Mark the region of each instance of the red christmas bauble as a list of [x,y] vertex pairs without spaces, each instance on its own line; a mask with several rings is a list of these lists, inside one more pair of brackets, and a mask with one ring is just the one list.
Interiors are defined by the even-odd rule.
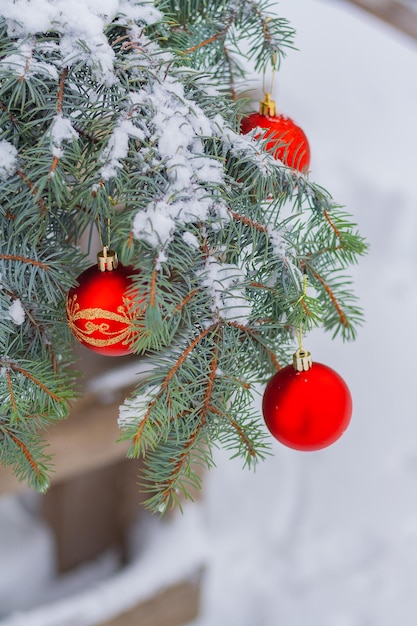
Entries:
[[264,392],[262,408],[265,422],[270,432],[278,441],[291,448],[304,451],[319,450],[332,444],[344,433],[350,422],[352,410],[352,401],[350,392],[345,382],[338,373],[329,367],[315,361],[307,371],[298,371],[290,364],[277,372],[269,381]]
[[90,267],[80,274],[77,285],[68,291],[66,309],[69,326],[76,339],[84,346],[98,353],[109,356],[122,356],[132,353],[132,333],[131,322],[137,315],[137,311],[133,304],[133,297],[131,293],[127,293],[132,284],[132,275],[138,273],[132,268],[118,264],[115,269],[102,271],[95,265]]
[[255,112],[242,119],[241,124],[241,132],[245,134],[258,127],[269,130],[263,134],[259,133],[255,135],[256,139],[262,136],[269,140],[266,144],[266,149],[271,152],[275,158],[280,160],[286,165],[303,173],[308,171],[310,164],[310,147],[306,136],[302,129],[298,126],[289,118],[282,115],[265,115]]

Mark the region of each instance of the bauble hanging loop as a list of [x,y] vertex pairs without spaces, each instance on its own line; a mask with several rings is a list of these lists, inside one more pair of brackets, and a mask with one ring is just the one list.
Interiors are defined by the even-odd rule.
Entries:
[[320,450],[330,445],[340,438],[350,423],[352,411],[352,401],[350,391],[342,377],[335,371],[326,365],[312,361],[310,353],[301,348],[294,355],[292,364],[281,369],[269,380],[264,393],[262,407],[265,423],[271,433],[278,441],[291,448],[304,451]]

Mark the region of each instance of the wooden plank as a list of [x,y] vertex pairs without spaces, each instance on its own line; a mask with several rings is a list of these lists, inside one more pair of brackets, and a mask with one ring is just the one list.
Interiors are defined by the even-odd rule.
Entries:
[[140,518],[144,512],[140,505],[143,497],[137,484],[139,469],[139,463],[129,459],[124,459],[54,484],[40,500],[41,513],[54,534],[57,567],[60,574],[96,558],[111,547],[118,557],[121,566],[129,560],[129,533],[133,523],[140,524]]
[[413,39],[417,39],[417,11],[402,3],[395,0],[346,0],[393,26]]
[[199,595],[200,585],[198,580],[182,582],[162,591],[149,600],[141,603],[134,608],[109,621],[104,622],[99,626],[180,626],[189,622],[197,618],[199,610]]

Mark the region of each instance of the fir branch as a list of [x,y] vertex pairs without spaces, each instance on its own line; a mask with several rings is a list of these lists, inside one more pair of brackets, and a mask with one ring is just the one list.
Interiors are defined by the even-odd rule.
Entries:
[[[219,351],[218,346],[218,341],[219,337],[217,334],[215,337],[215,347],[213,352],[213,356],[211,362],[209,366],[209,372],[207,384],[205,392],[203,398],[202,405],[199,416],[199,420],[201,425],[205,425],[208,412],[211,405],[211,401],[213,392],[213,389],[217,373]],[[219,330],[222,328],[219,326]]]
[[258,452],[253,443],[247,435],[244,429],[236,420],[229,418],[229,421],[231,425],[236,432],[238,436],[241,441],[242,446],[246,449],[250,457],[254,458],[258,456]]
[[38,197],[39,191],[35,185],[26,175],[22,170],[18,169],[16,173],[27,185],[31,191],[32,195],[35,197],[36,201],[39,206],[41,210],[40,217],[44,217],[47,212],[47,207],[42,197]]
[[26,369],[10,361],[0,357],[0,364],[11,370],[19,373],[36,385],[40,389],[55,402],[60,403],[61,399],[57,394],[52,391],[43,383]]
[[25,264],[28,264],[39,267],[46,271],[50,269],[49,265],[41,261],[34,259],[25,257],[18,255],[8,254],[4,254],[0,253],[0,259],[8,260],[13,261],[18,261]]
[[59,157],[55,155],[53,158],[51,166],[49,172],[49,177],[52,177],[59,163]]
[[173,312],[174,315],[181,312],[188,304],[192,298],[193,298],[199,293],[199,289],[197,288],[189,292],[175,308]]
[[22,440],[15,435],[8,429],[6,430],[5,426],[0,426],[1,431],[9,437],[15,444],[23,454],[27,461],[31,469],[31,470],[38,480],[42,480],[42,472],[40,467],[35,460],[28,447],[24,444]]
[[225,64],[228,68],[229,80],[229,87],[231,100],[234,102],[238,100],[238,95],[235,75],[236,71],[236,64],[233,59],[233,57],[227,46],[224,46],[223,49],[225,60]]
[[247,337],[249,337],[256,342],[261,350],[266,353],[269,359],[273,365],[276,371],[280,370],[281,366],[278,361],[275,352],[269,348],[264,344],[262,334],[259,332],[239,323],[235,321],[230,322],[226,323],[231,327],[238,329],[241,333]]
[[334,222],[331,218],[327,209],[323,209],[323,216],[324,214],[325,218],[338,239],[342,239],[342,235],[341,231],[337,227]]
[[16,129],[18,128],[19,124],[17,118],[10,112],[8,108],[4,103],[0,101],[0,105],[1,109],[5,112],[11,122]]
[[336,311],[341,325],[346,328],[349,326],[348,320],[339,302],[329,284],[326,280],[315,271],[310,269],[312,276],[321,284],[329,298],[333,306]]
[[[191,497],[188,487],[190,479],[190,468],[193,460],[192,455],[194,449],[198,442],[198,438],[205,428],[208,420],[208,415],[212,407],[211,403],[217,372],[219,351],[218,344],[220,337],[221,326],[219,324],[218,331],[214,336],[214,347],[212,357],[209,366],[209,371],[204,393],[194,420],[192,430],[188,437],[182,441],[178,454],[171,458],[163,479],[157,483],[153,480],[151,485],[146,486],[153,494],[146,505],[153,508],[157,505],[160,510],[164,511],[178,500],[175,495],[179,489],[187,499]],[[173,430],[177,431],[178,420],[184,419],[185,415],[179,415],[174,418]],[[199,482],[196,474],[192,473],[194,477],[190,484],[195,483],[195,478]]]
[[156,403],[167,390],[171,381],[186,359],[208,334],[215,331],[219,323],[215,323],[201,331],[187,346],[182,352],[163,380],[158,391],[149,403],[146,413],[142,418],[136,431],[132,438],[133,454],[137,455],[140,451],[139,445],[140,446],[143,433],[145,427],[152,414],[153,409]]
[[68,68],[64,67],[60,74],[59,81],[59,85],[58,89],[56,107],[56,112],[61,115],[63,111],[64,95],[65,83],[68,73]]
[[[49,352],[50,358],[51,363],[56,377],[58,378],[58,375],[59,377],[61,371],[59,366],[59,362],[53,346],[52,344],[48,343],[47,346],[47,351]],[[40,325],[41,334],[44,334],[44,328]]]
[[[91,232],[94,224],[112,220],[112,242],[122,262],[138,270],[132,284],[134,352],[146,353],[154,368],[125,405],[123,428],[131,443],[129,456],[144,455],[144,481],[152,510],[173,504],[202,482],[193,465],[212,466],[212,446],[221,445],[252,466],[267,448],[260,418],[252,406],[255,382],[264,381],[293,353],[293,331],[303,320],[310,329],[320,315],[323,327],[350,339],[362,318],[344,270],[365,252],[365,244],[347,213],[339,209],[325,190],[282,165],[263,149],[266,143],[238,133],[242,104],[209,89],[215,85],[235,98],[239,80],[245,80],[248,56],[259,71],[276,68],[292,43],[293,30],[267,0],[158,0],[155,5],[165,15],[152,21],[147,6],[144,20],[139,19],[142,5],[125,3],[121,14],[96,12],[85,37],[72,41],[72,54],[64,54],[61,38],[71,41],[74,16],[63,7],[48,31],[16,38],[1,20],[0,121],[10,158],[0,183],[2,206],[0,222],[5,241],[0,256],[0,301],[1,397],[4,407],[4,423],[21,445],[1,431],[0,460],[15,467],[16,474],[43,488],[48,470],[37,429],[66,416],[68,399],[74,396],[74,375],[66,369],[71,357],[63,298],[84,267],[83,255],[74,249],[83,233]],[[20,299],[26,317],[19,326],[10,314],[11,297]],[[314,297],[302,297],[302,271],[306,270],[315,289]],[[100,41],[100,46],[91,45],[91,28]],[[29,28],[24,14],[20,28]]]
[[[192,491],[201,489],[201,476],[197,473],[199,466],[210,468],[213,464],[205,436],[205,428],[198,425],[194,432],[186,438],[170,437],[154,451],[149,454],[141,483],[144,492],[150,494],[144,505],[152,511],[164,514],[166,510],[175,506],[182,507],[182,498],[193,500]],[[170,462],[161,466],[159,457],[169,458]],[[151,479],[158,475],[158,483]]]
[[205,425],[205,421],[201,420],[198,424],[195,430],[186,441],[181,441],[181,450],[177,458],[173,461],[172,466],[169,470],[169,477],[160,485],[153,485],[152,491],[153,495],[145,504],[153,510],[157,501],[158,510],[165,512],[167,508],[174,506],[178,500],[175,496],[177,491],[181,491],[187,499],[191,499],[190,493],[187,484],[190,478],[190,474],[186,472],[189,470],[192,460],[191,455],[198,439],[199,434]]
[[168,373],[162,385],[162,389],[165,390],[168,386],[171,380],[177,372],[181,366],[187,358],[193,351],[203,340],[206,336],[215,331],[219,326],[219,322],[215,322],[210,326],[207,327],[198,334],[187,346]]
[[156,285],[157,271],[155,267],[151,275],[150,287],[149,292],[149,306],[154,307],[155,307],[155,297]]
[[253,229],[255,229],[261,232],[265,233],[269,232],[266,226],[257,222],[249,217],[242,215],[241,215],[230,209],[229,210],[230,214],[232,215],[233,219],[239,221]]
[[6,465],[12,466],[18,479],[27,483],[30,488],[32,486],[40,492],[45,492],[49,486],[48,471],[49,469],[47,464],[50,459],[42,452],[39,437],[37,433],[26,432],[18,435],[15,427],[9,427],[4,423],[0,422],[0,462]]
[[12,381],[11,377],[10,372],[9,370],[6,370],[6,377],[8,388],[9,388],[10,398],[12,406],[12,410],[13,414],[17,414],[18,413],[17,408],[17,406],[14,394]]
[[232,12],[232,13],[224,28],[220,31],[217,32],[206,39],[200,42],[185,50],[184,53],[186,55],[195,52],[200,49],[215,42],[217,40],[222,38],[224,39],[227,35],[229,31],[233,24],[236,15]]

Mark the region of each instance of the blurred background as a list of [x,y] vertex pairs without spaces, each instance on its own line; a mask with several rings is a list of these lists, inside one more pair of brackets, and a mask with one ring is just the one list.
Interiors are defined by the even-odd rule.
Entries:
[[[103,360],[83,351],[79,357],[86,372],[86,392],[68,421],[51,433],[51,450],[55,455],[56,473],[52,489],[43,497],[28,492],[0,468],[0,626],[268,626],[414,626],[417,622],[417,384],[417,274],[417,2],[370,0],[281,0],[275,9],[295,26],[297,51],[290,52],[275,80],[277,108],[301,126],[308,137],[312,151],[311,178],[329,191],[353,215],[370,244],[370,252],[352,272],[366,320],[354,343],[344,344],[317,330],[304,340],[313,357],[339,371],[352,391],[354,410],[350,428],[336,444],[320,452],[304,454],[273,443],[273,454],[251,474],[220,450],[215,454],[216,468],[204,477],[204,489],[197,503],[161,520],[144,512],[138,501],[135,462],[123,460],[124,449],[117,444],[117,407],[143,363],[134,358],[123,359],[115,371],[102,371]],[[262,77],[254,76],[247,87],[255,93],[261,90]]]

